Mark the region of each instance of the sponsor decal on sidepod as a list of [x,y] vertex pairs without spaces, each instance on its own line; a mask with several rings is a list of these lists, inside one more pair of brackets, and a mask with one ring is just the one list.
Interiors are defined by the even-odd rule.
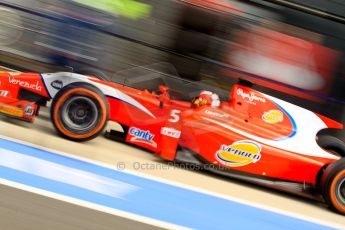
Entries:
[[150,145],[154,147],[157,147],[157,144],[153,139],[155,135],[150,133],[150,131],[146,130],[145,131],[135,127],[131,127],[129,130],[129,134],[132,136],[130,140],[131,142],[135,142],[142,143]]
[[266,123],[275,124],[283,121],[283,113],[281,111],[277,110],[269,110],[268,112],[264,112],[264,115],[263,113],[262,118]]
[[181,131],[175,129],[170,127],[162,127],[161,132],[161,134],[167,136],[175,138],[179,138],[181,134]]
[[216,117],[223,118],[228,118],[230,115],[229,114],[216,112],[215,111],[205,110],[205,113]]
[[230,145],[222,145],[220,149],[216,153],[216,157],[219,162],[227,166],[236,167],[243,166],[247,165],[251,163],[255,163],[261,159],[261,146],[257,143],[252,141],[246,140],[242,140],[234,142]]
[[240,96],[245,100],[252,103],[256,103],[254,102],[257,101],[264,103],[266,102],[266,99],[265,98],[255,94],[254,92],[249,92],[251,93],[244,92],[244,90],[240,88],[238,88],[236,93]]

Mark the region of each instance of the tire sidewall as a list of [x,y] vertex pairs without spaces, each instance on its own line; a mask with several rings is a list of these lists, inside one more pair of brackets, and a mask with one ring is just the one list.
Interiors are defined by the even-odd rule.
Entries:
[[333,136],[327,135],[322,135],[318,137],[318,141],[319,146],[326,150],[331,151],[333,151],[340,155],[340,156],[345,157],[345,143],[339,139]]
[[[105,97],[101,91],[95,87],[87,83],[72,83],[62,88],[56,95],[53,100],[51,107],[51,119],[53,124],[55,128],[63,137],[76,141],[86,141],[94,138],[100,134],[103,130],[108,120],[109,112],[109,108],[107,101]],[[74,96],[72,95],[80,95],[88,97],[98,104],[97,107],[101,109],[97,111],[99,116],[101,120],[97,121],[97,125],[88,132],[84,134],[80,134],[74,133],[64,125],[61,116],[61,110],[66,100]]]
[[332,210],[342,214],[345,214],[345,201],[341,201],[337,195],[337,191],[339,184],[342,179],[345,179],[345,159],[343,158],[327,166],[322,176],[321,183],[320,183],[322,194],[326,202]]

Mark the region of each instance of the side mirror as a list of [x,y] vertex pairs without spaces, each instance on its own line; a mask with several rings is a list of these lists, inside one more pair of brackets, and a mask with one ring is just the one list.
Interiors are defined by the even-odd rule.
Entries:
[[161,85],[159,87],[159,91],[162,93],[158,96],[159,102],[160,100],[159,107],[162,108],[163,108],[164,103],[168,102],[169,100],[170,102],[170,97],[168,92],[169,90],[169,88],[167,86]]
[[169,89],[167,86],[161,85],[159,87],[159,91],[163,94],[164,94],[168,93]]

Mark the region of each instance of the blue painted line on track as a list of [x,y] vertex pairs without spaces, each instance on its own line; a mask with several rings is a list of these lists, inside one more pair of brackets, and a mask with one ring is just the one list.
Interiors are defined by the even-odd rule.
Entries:
[[[0,178],[70,197],[146,217],[186,227],[198,229],[263,229],[267,230],[274,229],[318,229],[331,229],[330,227],[299,219],[225,199],[175,186],[108,168],[80,160],[61,155],[0,138]],[[121,191],[126,184],[136,188],[122,195],[123,197],[118,198],[81,186],[77,183],[74,185],[68,182],[53,180],[45,175],[37,175],[37,167],[45,163],[44,167],[52,167],[52,170],[57,170],[61,173],[70,173],[65,169],[78,170],[78,174],[73,172],[73,176],[80,176],[80,172],[84,172],[87,176],[85,181],[89,180],[97,186],[101,183],[100,190],[107,191],[107,186],[118,186]],[[13,162],[9,159],[3,159],[12,153],[14,158],[23,160]],[[30,174],[30,169],[36,172]],[[111,180],[116,180],[113,185]],[[61,166],[61,170],[55,166]]]

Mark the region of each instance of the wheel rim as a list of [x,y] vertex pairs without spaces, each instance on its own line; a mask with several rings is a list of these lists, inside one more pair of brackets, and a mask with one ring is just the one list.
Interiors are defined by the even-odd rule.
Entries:
[[98,107],[95,102],[91,99],[87,97],[81,96],[77,96],[75,97],[69,97],[64,104],[61,109],[61,118],[62,122],[67,129],[74,132],[81,134],[82,133],[86,133],[96,126],[99,119],[98,111]]
[[337,187],[337,192],[336,190],[337,196],[344,205],[345,203],[345,178],[342,178],[339,183]]

